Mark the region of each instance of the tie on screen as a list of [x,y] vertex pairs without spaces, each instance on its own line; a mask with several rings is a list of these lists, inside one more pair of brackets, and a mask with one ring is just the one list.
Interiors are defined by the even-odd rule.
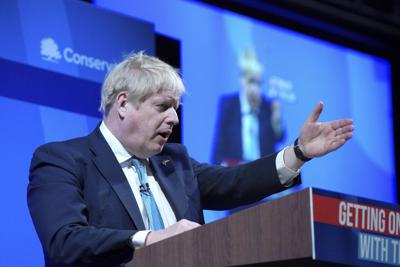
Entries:
[[252,111],[247,114],[246,115],[247,123],[247,127],[245,130],[244,142],[243,151],[243,159],[246,161],[250,161],[258,159],[260,156],[259,132],[258,112],[254,111]]
[[142,161],[136,158],[132,158],[132,164],[135,168],[139,178],[140,182],[140,192],[148,218],[149,222],[149,226],[150,230],[155,230],[164,229],[164,224],[158,208],[155,201],[154,197],[150,189],[147,179],[148,178],[146,168]]

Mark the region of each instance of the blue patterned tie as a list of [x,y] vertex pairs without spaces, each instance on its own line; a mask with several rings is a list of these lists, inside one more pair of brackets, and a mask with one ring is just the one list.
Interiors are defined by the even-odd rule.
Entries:
[[132,164],[135,168],[139,178],[140,182],[140,192],[149,221],[149,226],[150,230],[155,230],[164,229],[164,224],[158,208],[155,201],[154,197],[151,192],[147,179],[147,174],[146,167],[141,160],[136,158],[132,158]]

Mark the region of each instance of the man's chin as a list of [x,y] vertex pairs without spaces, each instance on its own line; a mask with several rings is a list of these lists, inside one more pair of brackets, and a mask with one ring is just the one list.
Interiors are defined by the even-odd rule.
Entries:
[[158,147],[156,154],[161,153],[164,147],[165,144],[166,143],[162,144]]
[[163,144],[158,144],[158,145],[153,147],[146,153],[147,155],[146,157],[148,158],[156,155],[162,152],[162,151],[164,147],[165,143]]

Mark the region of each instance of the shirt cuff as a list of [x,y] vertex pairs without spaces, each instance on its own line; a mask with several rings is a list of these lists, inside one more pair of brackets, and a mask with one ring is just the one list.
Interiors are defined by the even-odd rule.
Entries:
[[141,248],[144,247],[146,239],[148,235],[151,231],[149,230],[142,230],[144,231],[139,231],[132,235],[130,239],[131,239],[131,246],[135,249]]
[[278,176],[281,183],[281,184],[288,187],[292,185],[293,179],[299,175],[300,171],[300,169],[296,171],[294,171],[286,166],[284,162],[284,154],[285,150],[290,148],[291,147],[287,146],[277,154],[276,161],[275,160]]

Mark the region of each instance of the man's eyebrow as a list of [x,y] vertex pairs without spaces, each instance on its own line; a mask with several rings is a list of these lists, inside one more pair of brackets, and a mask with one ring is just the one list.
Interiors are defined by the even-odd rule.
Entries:
[[167,96],[159,96],[158,98],[154,99],[154,102],[157,103],[164,103],[172,105],[176,110],[181,105],[181,101],[180,100],[173,97]]
[[168,103],[172,102],[176,102],[176,100],[174,98],[170,97],[158,97],[160,98],[155,98],[155,101],[158,102],[168,102]]

